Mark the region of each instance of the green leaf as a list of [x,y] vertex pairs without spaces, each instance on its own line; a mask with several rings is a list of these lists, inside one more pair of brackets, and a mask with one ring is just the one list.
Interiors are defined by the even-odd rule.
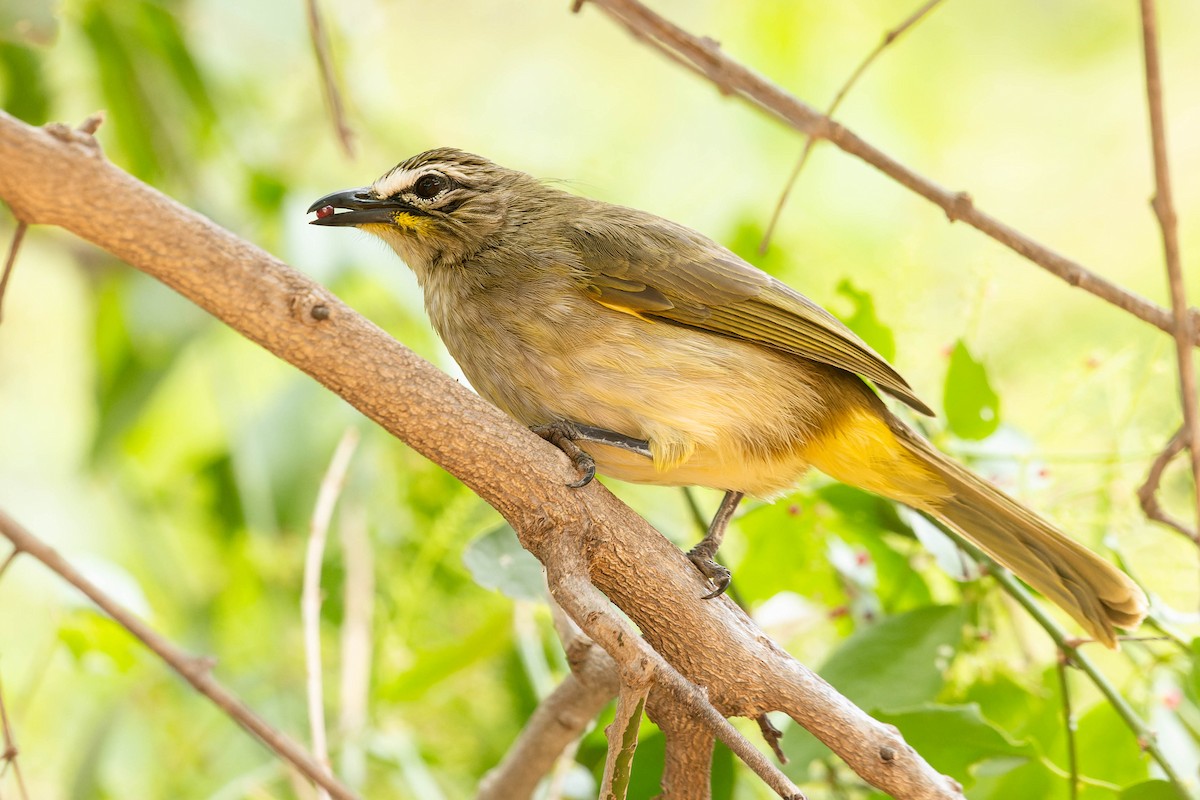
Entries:
[[973,790],[970,795],[971,800],[1012,800],[1019,799],[1054,800],[1067,800],[1067,782],[1061,775],[1053,773],[1041,759],[1028,761],[1013,768],[1006,768],[1002,761],[984,762],[977,770],[977,779]]
[[851,700],[867,711],[904,709],[932,701],[944,685],[943,672],[960,644],[966,615],[964,606],[930,606],[889,618],[876,625],[859,630],[842,644],[819,671],[820,675]]
[[[628,785],[628,798],[656,797],[660,791],[665,751],[665,737],[657,727],[649,727],[641,733],[636,752],[633,759]],[[604,762],[602,758],[597,765],[597,785],[603,776]]]
[[714,748],[711,770],[711,800],[733,800],[736,778],[738,773],[735,769],[735,760],[731,750],[722,742],[716,741]]
[[1097,704],[1079,719],[1075,739],[1079,760],[1079,772],[1089,778],[1119,785],[1127,785],[1143,781],[1149,778],[1147,761],[1135,735],[1111,705],[1105,702]]
[[171,95],[187,99],[186,107],[196,127],[193,142],[203,141],[217,120],[218,114],[205,80],[189,48],[177,19],[158,3],[146,2],[137,6],[137,14],[132,21],[139,42],[156,52],[161,79],[169,76],[174,82]]
[[974,784],[974,776],[971,767],[985,760],[1002,759],[1026,760],[1037,755],[1036,748],[1029,743],[1012,741],[1006,734],[983,717],[977,704],[960,706],[930,706],[903,712],[876,714],[877,720],[897,725],[907,742],[939,771],[951,776],[968,788]]
[[1000,423],[999,398],[990,383],[984,366],[973,358],[961,338],[952,351],[945,381],[943,403],[949,428],[956,435],[963,439],[976,440],[984,439],[995,431]]
[[[943,672],[960,643],[967,610],[962,606],[929,606],[888,618],[876,625],[860,629],[841,644],[818,673],[849,699],[870,713],[879,713],[880,708],[898,711],[924,705],[936,697],[944,683]],[[783,767],[785,774],[797,781],[805,781],[811,762],[829,753],[826,747],[799,725],[789,725],[780,743],[790,762]]]
[[463,553],[463,562],[477,583],[482,587],[498,591],[514,599],[539,601],[544,598],[545,584],[541,563],[531,554],[522,548],[512,527],[505,522],[471,541]]
[[123,627],[110,618],[90,609],[80,609],[70,614],[60,623],[57,633],[59,640],[80,666],[93,669],[102,665],[121,673],[128,672],[137,662],[137,644]]
[[[645,697],[641,697],[621,730],[613,730],[612,735],[620,737],[620,747],[615,759],[610,790],[607,797],[626,798],[631,780],[632,764],[638,743],[638,736],[644,711]],[[614,742],[610,742],[610,748],[614,746]],[[618,700],[618,709],[622,705]]]
[[1125,788],[1119,796],[1120,800],[1185,800],[1170,782],[1163,780],[1152,780],[1136,784]]
[[7,112],[28,123],[38,125],[45,123],[48,117],[50,95],[45,82],[41,54],[27,47],[0,41],[0,81],[2,106]]
[[406,670],[390,679],[380,690],[380,695],[394,702],[413,702],[423,697],[429,689],[458,672],[480,662],[491,658],[511,645],[510,612],[506,609],[483,620],[479,626],[465,636],[447,645],[428,649],[419,653],[414,664]]
[[848,279],[844,279],[837,285],[837,292],[851,301],[854,305],[854,312],[848,316],[840,315],[843,322],[886,360],[891,361],[895,356],[895,338],[891,328],[881,322],[876,314],[873,298],[868,292],[857,289]]
[[1192,697],[1200,703],[1200,636],[1191,641],[1191,663],[1192,667],[1189,687]]

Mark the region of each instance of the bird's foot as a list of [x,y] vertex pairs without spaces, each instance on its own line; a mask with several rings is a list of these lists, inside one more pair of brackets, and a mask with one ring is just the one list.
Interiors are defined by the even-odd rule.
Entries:
[[652,457],[649,442],[597,427],[560,419],[549,423],[533,427],[532,431],[556,446],[566,454],[581,473],[581,478],[567,485],[573,488],[580,488],[591,482],[596,472],[596,465],[594,459],[579,447],[579,442],[599,444],[626,450],[648,458]]
[[582,488],[595,478],[596,466],[594,459],[575,442],[583,438],[575,424],[565,420],[557,420],[550,423],[533,427],[532,431],[560,449],[570,458],[575,467],[581,474],[580,478],[567,484],[570,488]]
[[711,582],[715,587],[713,591],[703,596],[702,599],[711,599],[719,596],[725,592],[731,582],[731,573],[729,569],[718,563],[713,559],[714,553],[709,553],[709,548],[703,547],[704,541],[686,554],[689,559],[703,576]]

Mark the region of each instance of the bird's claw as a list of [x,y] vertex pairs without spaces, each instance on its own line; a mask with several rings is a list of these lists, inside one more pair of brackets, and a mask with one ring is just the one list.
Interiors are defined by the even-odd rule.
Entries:
[[708,553],[696,548],[690,551],[687,555],[699,572],[715,586],[714,590],[708,594],[702,596],[702,599],[712,599],[723,594],[731,583],[731,574],[730,570],[714,561]]
[[580,478],[566,485],[571,488],[582,488],[594,479],[596,472],[595,460],[577,444],[578,433],[572,424],[563,420],[553,422],[533,427],[532,431],[560,449],[570,458],[574,466],[581,474]]
[[576,446],[578,452],[574,454],[569,454],[575,467],[581,472],[581,477],[574,481],[566,485],[571,488],[581,488],[585,486],[594,479],[596,472],[596,465],[594,459],[584,451]]

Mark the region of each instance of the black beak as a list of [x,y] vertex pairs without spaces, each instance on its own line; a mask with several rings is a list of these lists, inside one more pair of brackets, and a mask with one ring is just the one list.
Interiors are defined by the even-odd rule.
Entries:
[[310,224],[325,226],[355,226],[372,223],[393,223],[398,211],[413,212],[412,206],[393,198],[379,199],[367,187],[331,193],[314,202],[308,209],[307,213],[317,212],[317,218],[310,220]]

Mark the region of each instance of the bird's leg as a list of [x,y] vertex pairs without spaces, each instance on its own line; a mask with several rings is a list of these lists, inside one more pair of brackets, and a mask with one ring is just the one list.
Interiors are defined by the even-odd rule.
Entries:
[[594,459],[579,446],[578,442],[595,443],[620,448],[648,457],[652,457],[649,442],[604,429],[565,420],[556,420],[550,423],[533,427],[531,430],[563,451],[582,474],[580,478],[567,485],[573,488],[580,488],[591,482],[595,475],[596,467]]
[[729,522],[745,493],[731,490],[727,491],[702,540],[687,553],[688,557],[701,573],[707,578],[712,581],[716,588],[709,594],[705,595],[702,599],[711,599],[724,593],[731,581],[731,574],[729,570],[713,560],[720,545]]

